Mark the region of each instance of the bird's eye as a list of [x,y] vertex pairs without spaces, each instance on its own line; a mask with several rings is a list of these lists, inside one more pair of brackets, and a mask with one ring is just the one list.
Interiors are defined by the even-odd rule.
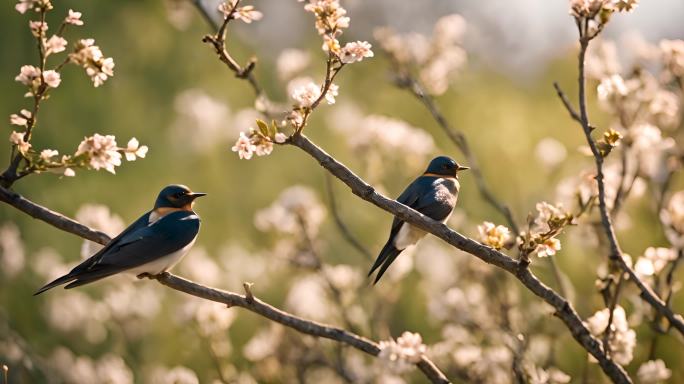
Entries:
[[175,194],[174,195],[175,198],[179,198],[183,196],[184,194],[183,192],[179,192]]

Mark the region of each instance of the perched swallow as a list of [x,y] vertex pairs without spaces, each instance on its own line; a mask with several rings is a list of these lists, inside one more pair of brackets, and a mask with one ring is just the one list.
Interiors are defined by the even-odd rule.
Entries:
[[[411,183],[397,199],[397,201],[437,221],[446,222],[452,213],[457,201],[460,185],[458,179],[458,172],[470,168],[460,165],[450,157],[440,156],[433,159],[428,166],[425,172]],[[368,274],[369,277],[376,269],[381,268],[375,277],[374,285],[378,282],[387,269],[400,253],[409,246],[417,243],[427,233],[422,230],[411,225],[395,217],[393,221],[389,238]]]
[[181,185],[169,185],[159,193],[153,209],[142,216],[98,252],[74,268],[67,274],[49,283],[37,291],[34,296],[59,285],[70,283],[64,288],[68,289],[87,284],[124,271],[132,273],[140,277],[160,274],[173,267],[189,250],[196,240],[200,226],[200,217],[192,210],[194,200],[207,194],[191,192],[188,187]]

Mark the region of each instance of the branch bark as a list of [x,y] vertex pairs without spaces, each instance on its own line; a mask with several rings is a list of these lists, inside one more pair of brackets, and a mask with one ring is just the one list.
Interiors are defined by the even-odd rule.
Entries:
[[[380,352],[378,344],[373,341],[343,329],[305,319],[288,313],[264,302],[254,296],[249,288],[249,284],[245,286],[246,296],[205,286],[199,284],[168,273],[157,276],[151,277],[163,285],[178,291],[201,298],[225,304],[229,307],[236,306],[241,307],[300,332],[313,336],[330,339],[348,345],[373,356],[377,356]],[[10,190],[0,187],[0,200],[35,218],[43,221],[62,230],[103,245],[107,244],[111,239],[108,235],[84,225],[66,216],[35,203]],[[451,383],[429,358],[423,356],[420,362],[415,364],[431,382],[437,384],[446,384]]]
[[403,220],[440,238],[456,248],[473,255],[488,263],[503,269],[512,274],[533,293],[556,309],[555,316],[562,320],[578,343],[593,356],[597,359],[604,372],[616,383],[631,383],[631,380],[622,367],[607,357],[599,340],[592,336],[571,304],[564,298],[543,283],[525,266],[504,254],[464,236],[450,229],[446,225],[436,221],[394,200],[388,198],[376,192],[374,188],[361,179],[350,170],[312,142],[304,135],[293,135],[288,143],[301,149],[315,159],[323,167],[348,186],[352,193]]

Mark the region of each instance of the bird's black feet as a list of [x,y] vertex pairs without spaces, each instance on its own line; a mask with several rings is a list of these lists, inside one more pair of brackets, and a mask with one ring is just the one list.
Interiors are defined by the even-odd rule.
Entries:
[[137,276],[138,279],[142,279],[147,278],[152,279],[153,277],[154,276],[146,272],[145,272],[138,275]]

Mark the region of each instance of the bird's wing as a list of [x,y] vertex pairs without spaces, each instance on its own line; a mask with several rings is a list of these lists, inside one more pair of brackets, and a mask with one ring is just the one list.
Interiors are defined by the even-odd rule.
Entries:
[[[419,202],[420,202],[421,198],[429,187],[431,183],[425,178],[419,177],[412,182],[402,193],[396,200],[401,203],[416,210]],[[404,222],[401,219],[395,217],[392,224],[390,236],[390,240],[399,230]]]
[[140,266],[181,249],[188,244],[196,237],[199,230],[200,222],[199,217],[190,211],[179,211],[171,213],[154,223],[131,231],[124,234],[107,247],[106,251],[98,253],[99,257],[76,275],[78,279],[85,278],[91,274],[112,274]]
[[434,194],[424,194],[416,203],[414,209],[427,216],[437,221],[441,221],[448,217],[454,208],[455,202],[451,203],[447,201],[440,201],[435,198]]
[[73,269],[70,274],[77,273],[82,270],[86,270],[91,266],[97,263],[103,255],[109,251],[112,247],[117,245],[122,239],[131,233],[143,229],[149,225],[149,216],[151,212],[150,210],[139,218],[118,235],[114,238],[95,254],[91,256]]

